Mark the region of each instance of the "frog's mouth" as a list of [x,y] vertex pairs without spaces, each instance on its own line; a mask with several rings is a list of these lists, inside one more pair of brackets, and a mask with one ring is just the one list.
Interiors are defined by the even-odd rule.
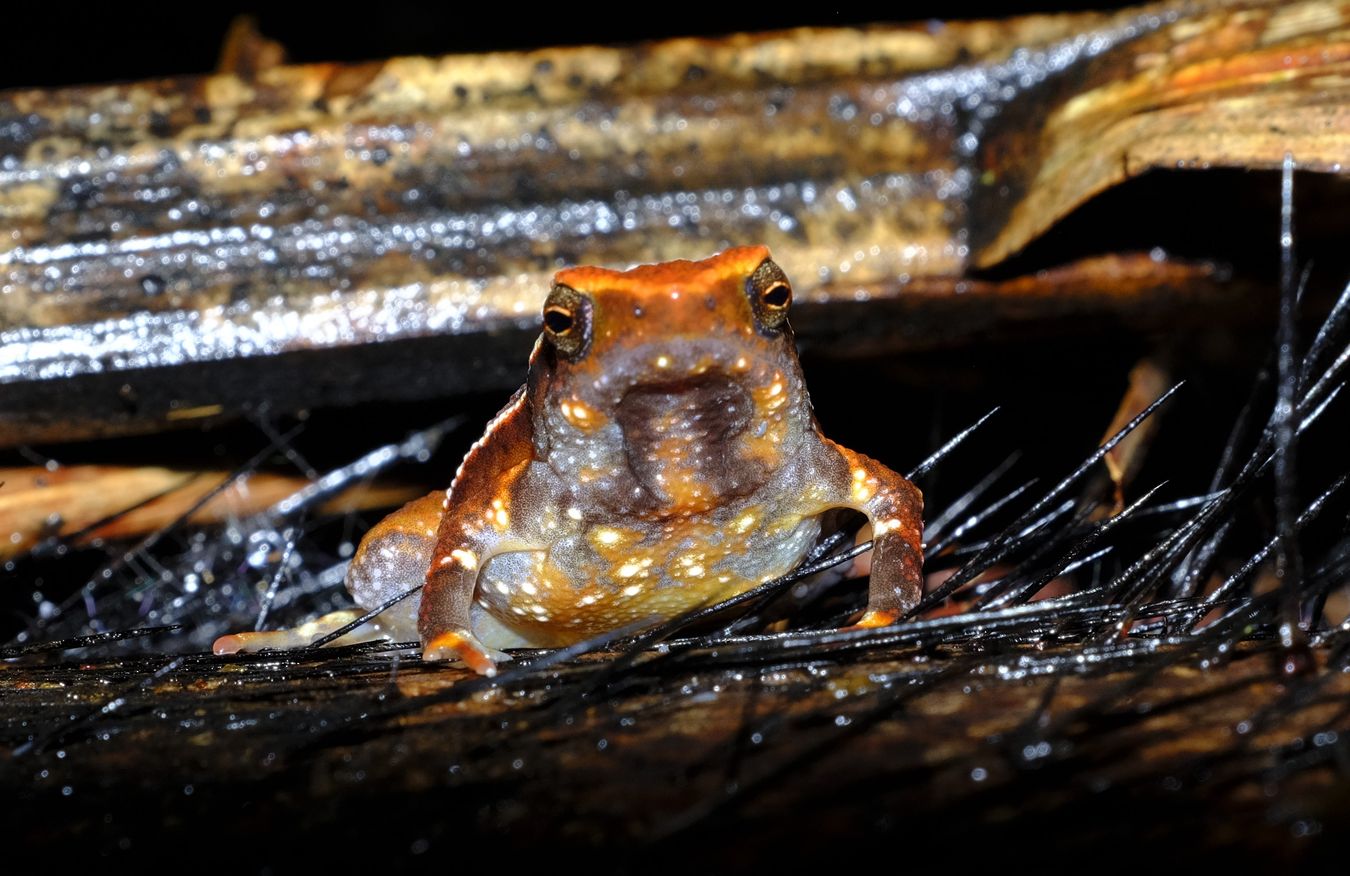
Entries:
[[707,373],[693,377],[634,386],[623,395],[615,410],[615,419],[623,432],[630,470],[645,490],[664,504],[677,505],[683,510],[693,510],[689,505],[712,507],[727,498],[749,493],[763,480],[757,466],[744,464],[735,451],[736,440],[748,429],[753,417],[753,398],[742,385],[724,374]]

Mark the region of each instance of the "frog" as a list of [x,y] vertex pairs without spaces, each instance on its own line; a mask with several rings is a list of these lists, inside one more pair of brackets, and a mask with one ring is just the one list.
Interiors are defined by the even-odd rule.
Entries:
[[[843,508],[864,514],[872,543],[867,605],[853,628],[893,625],[915,607],[922,595],[922,493],[911,481],[877,461],[824,436],[810,400],[791,325],[792,284],[765,246],[740,246],[698,261],[676,260],[616,270],[585,265],[557,271],[542,308],[540,333],[529,359],[526,381],[467,452],[448,489],[412,501],[370,529],[358,546],[347,571],[346,588],[366,613],[420,584],[420,594],[390,608],[359,634],[419,642],[424,661],[459,661],[482,675],[492,676],[511,648],[560,648],[618,629],[655,624],[746,591],[795,569],[821,539],[826,521]],[[234,634],[216,640],[216,653],[302,645],[362,615],[362,611],[336,612],[293,630]]]

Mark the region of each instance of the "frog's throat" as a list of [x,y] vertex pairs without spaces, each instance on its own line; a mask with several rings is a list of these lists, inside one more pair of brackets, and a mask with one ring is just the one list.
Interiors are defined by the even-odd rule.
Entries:
[[754,400],[740,383],[721,374],[707,374],[684,379],[636,386],[625,392],[614,410],[614,420],[623,432],[623,443],[630,472],[646,494],[665,506],[690,512],[713,507],[729,499],[749,495],[769,477],[770,468],[757,461],[743,459],[741,440],[754,419]]

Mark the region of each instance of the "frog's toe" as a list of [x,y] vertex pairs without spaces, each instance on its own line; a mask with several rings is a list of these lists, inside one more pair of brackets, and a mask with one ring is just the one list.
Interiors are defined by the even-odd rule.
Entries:
[[855,624],[843,628],[843,631],[863,629],[873,629],[893,625],[898,619],[898,612],[884,610],[867,610]]
[[217,655],[228,655],[247,652],[254,652],[266,649],[283,650],[303,647],[309,642],[299,636],[295,630],[233,633],[217,638],[212,645],[212,652]]
[[[267,631],[233,633],[217,638],[211,647],[215,655],[225,655],[269,649],[276,650],[288,650],[308,647],[313,642],[350,624],[361,616],[362,612],[356,608],[333,612],[290,629]],[[388,637],[388,633],[376,623],[369,623],[356,628],[331,644],[342,645],[358,643]]]
[[425,645],[421,658],[426,661],[442,661],[458,659],[478,674],[490,677],[495,676],[497,669],[497,663],[510,659],[509,655],[486,647],[471,633],[466,630],[451,630],[438,635]]

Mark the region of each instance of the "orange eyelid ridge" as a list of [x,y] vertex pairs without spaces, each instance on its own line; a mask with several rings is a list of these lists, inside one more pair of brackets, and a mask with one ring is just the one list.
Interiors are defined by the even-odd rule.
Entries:
[[626,270],[615,270],[591,266],[571,267],[558,272],[554,277],[553,284],[589,291],[611,288],[643,293],[664,291],[674,284],[708,287],[715,286],[719,280],[731,280],[748,276],[763,262],[771,258],[768,248],[761,245],[730,248],[709,258],[698,261],[677,260],[658,264],[639,265]]

